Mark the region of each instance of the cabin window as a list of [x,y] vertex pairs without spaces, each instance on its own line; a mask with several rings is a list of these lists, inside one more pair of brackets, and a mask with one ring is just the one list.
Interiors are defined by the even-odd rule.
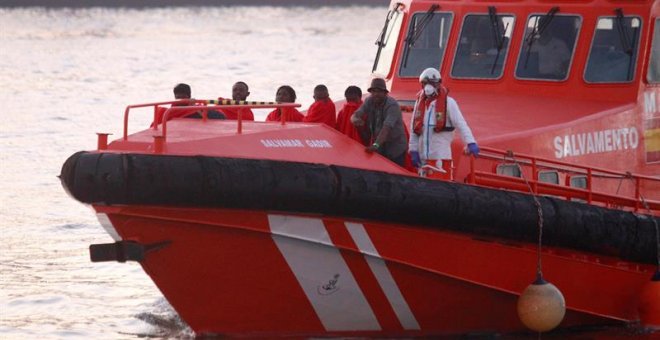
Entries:
[[506,58],[513,29],[514,18],[510,15],[496,15],[467,15],[464,20],[451,73],[452,77],[459,78],[476,78],[495,79],[501,77]]
[[[587,177],[584,175],[571,175],[567,176],[568,183],[570,187],[581,189],[587,189]],[[578,202],[585,202],[587,201],[582,199],[576,198],[569,198],[570,200]]]
[[372,70],[372,72],[379,74],[385,77],[389,74],[395,50],[397,40],[400,32],[402,21],[402,15],[398,5],[388,12],[384,25],[376,42],[378,49]]
[[650,59],[647,75],[647,79],[649,83],[660,83],[660,19],[656,19],[654,27],[652,47],[650,56],[649,61]]
[[399,74],[402,77],[418,77],[424,69],[431,67],[439,69],[445,52],[451,27],[452,17],[452,13],[442,13],[427,12],[423,13],[417,13],[412,17],[408,31],[405,39]]
[[641,20],[637,17],[603,17],[598,19],[584,76],[585,81],[592,83],[619,82],[627,82],[632,81],[634,76],[640,36],[641,30]]
[[520,178],[522,176],[520,167],[516,164],[505,163],[501,164],[498,164],[496,168],[496,174],[505,176],[516,177]]
[[542,171],[538,171],[538,180],[539,182],[555,184],[559,184],[559,175],[558,171],[552,170],[546,170]]
[[551,13],[543,15],[531,15],[527,23],[516,70],[516,77],[526,79],[549,80],[561,81],[568,77],[570,66],[581,22],[580,17],[555,15]]
[[572,187],[576,188],[585,189],[587,188],[587,177],[583,175],[574,175],[569,177],[569,186]]

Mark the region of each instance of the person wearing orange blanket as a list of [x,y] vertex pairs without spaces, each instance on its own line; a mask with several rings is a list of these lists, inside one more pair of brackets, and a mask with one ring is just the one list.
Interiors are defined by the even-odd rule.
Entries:
[[[182,106],[194,105],[194,100],[191,95],[191,88],[188,84],[182,83],[178,83],[173,89],[173,93],[176,100],[180,100],[182,102],[172,104],[171,107]],[[182,117],[193,118],[197,117],[191,117],[196,115],[200,118],[202,116],[195,112],[185,111],[175,111],[168,115],[168,121],[174,118]],[[151,128],[155,125],[161,124],[163,121],[164,114],[167,110],[167,107],[161,107],[156,107],[156,121],[151,123]],[[193,103],[186,101],[183,100],[189,100]]]
[[352,115],[362,104],[362,92],[360,88],[356,86],[348,86],[345,91],[345,96],[346,102],[339,112],[337,116],[336,129],[344,134],[366,146],[369,141],[362,138],[358,129],[351,123],[350,119]]
[[332,128],[334,128],[336,124],[336,109],[334,103],[329,97],[327,86],[321,84],[316,86],[314,89],[314,93],[313,97],[315,101],[309,108],[306,115],[303,120],[303,122],[323,123]]
[[[277,108],[270,112],[266,118],[266,122],[280,122],[282,119],[283,114],[285,121],[290,122],[302,122],[305,116],[296,109],[297,108],[291,107],[286,107],[284,108]],[[297,97],[295,91],[292,87],[287,85],[284,85],[279,87],[276,93],[275,101],[279,103],[294,103]]]
[[[241,113],[241,119],[244,120],[254,121],[254,114],[250,108],[223,108],[221,111],[223,112],[227,119],[237,120],[239,112]],[[232,99],[235,101],[246,101],[246,99],[250,94],[248,86],[245,82],[241,81],[237,81],[232,87]],[[223,98],[218,98],[219,100],[223,100]]]

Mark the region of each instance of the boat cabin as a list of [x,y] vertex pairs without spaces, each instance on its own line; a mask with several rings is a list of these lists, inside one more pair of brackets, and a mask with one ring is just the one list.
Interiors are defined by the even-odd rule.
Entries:
[[467,0],[463,1],[393,1],[380,34],[373,72],[388,79],[392,96],[405,105],[411,105],[420,89],[417,76],[427,67],[439,67],[445,85],[456,100],[480,144],[506,149],[510,148],[553,159],[655,175],[660,174],[659,114],[660,86],[660,5],[657,1],[582,0],[564,1],[527,0],[488,1]]

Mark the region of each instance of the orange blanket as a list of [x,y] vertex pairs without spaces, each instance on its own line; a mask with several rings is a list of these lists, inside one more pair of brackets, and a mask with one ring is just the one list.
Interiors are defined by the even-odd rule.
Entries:
[[254,121],[254,115],[250,108],[224,108],[220,111],[225,114],[227,120],[228,119],[233,120],[237,120],[238,118],[238,114],[240,111],[242,120],[245,120]]
[[266,118],[266,122],[277,122],[281,121],[280,109],[282,111],[287,122],[303,122],[304,116],[298,110],[292,107],[286,107],[284,108],[279,108],[274,110],[270,112]]
[[337,116],[337,120],[335,128],[339,131],[366,146],[369,141],[363,141],[357,128],[351,123],[350,119],[353,113],[360,107],[361,103],[346,102],[342,108],[339,112]]
[[323,123],[331,127],[335,127],[336,123],[336,111],[334,103],[329,99],[315,101],[309,108],[303,122],[312,122]]

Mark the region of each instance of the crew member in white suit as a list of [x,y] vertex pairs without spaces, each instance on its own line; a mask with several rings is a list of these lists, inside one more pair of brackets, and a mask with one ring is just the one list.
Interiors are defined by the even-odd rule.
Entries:
[[438,70],[433,68],[427,68],[421,74],[419,79],[422,89],[418,94],[410,125],[413,131],[410,135],[409,144],[409,151],[413,165],[420,170],[420,175],[449,180],[453,179],[451,143],[454,137],[454,129],[459,131],[462,141],[467,145],[466,153],[477,157],[479,153],[479,147],[455,100],[447,95],[449,91],[441,85],[441,76]]

